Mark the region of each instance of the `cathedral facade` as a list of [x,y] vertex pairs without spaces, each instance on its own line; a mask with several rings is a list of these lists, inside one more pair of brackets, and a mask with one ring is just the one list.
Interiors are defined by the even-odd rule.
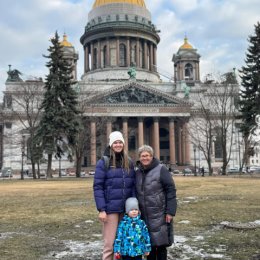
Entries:
[[[195,108],[193,97],[197,92],[207,92],[200,79],[200,56],[185,36],[183,44],[172,57],[174,77],[168,82],[163,82],[158,71],[157,56],[157,47],[160,41],[159,32],[152,22],[152,17],[143,0],[95,0],[92,8],[88,15],[88,20],[80,40],[84,50],[84,72],[76,87],[84,103],[84,116],[92,119],[88,130],[91,137],[84,158],[83,166],[94,166],[102,154],[103,150],[107,144],[107,138],[112,131],[117,130],[122,131],[126,142],[126,148],[131,156],[135,158],[138,147],[144,144],[151,145],[154,149],[157,158],[169,165],[193,165],[196,158],[193,144],[189,132],[189,119]],[[42,94],[44,83],[40,80],[34,80],[23,82],[15,80],[7,80],[2,116],[1,133],[1,165],[20,169],[21,159],[21,148],[25,145],[22,138],[23,126],[12,112],[15,107],[14,96],[19,95],[18,86],[32,84],[39,87],[39,95]],[[74,74],[75,80],[77,76],[77,53],[65,36],[62,43],[67,58],[72,60],[75,69]],[[97,118],[105,118],[106,121],[102,136],[97,134]],[[73,166],[66,162],[66,167]]]
[[[100,141],[96,140],[96,132],[95,117],[107,117],[112,120],[107,122],[106,133],[107,137],[114,129],[123,131],[129,153],[133,156],[139,146],[149,144],[154,148],[156,157],[165,162],[172,164],[183,164],[187,165],[191,164],[190,151],[190,142],[187,128],[192,105],[184,94],[183,90],[178,91],[175,82],[163,83],[157,70],[157,46],[160,40],[156,26],[152,23],[151,14],[147,9],[144,1],[95,1],[93,7],[88,16],[88,21],[83,34],[80,39],[84,49],[84,74],[79,84],[82,94],[88,97],[85,115],[94,117],[91,123],[91,136],[90,161],[91,165],[95,165],[97,159],[100,155],[102,149],[97,148]],[[177,54],[173,58],[176,65],[175,72],[176,80],[180,82],[184,80],[191,85],[195,86],[199,81],[199,56],[186,39]]]

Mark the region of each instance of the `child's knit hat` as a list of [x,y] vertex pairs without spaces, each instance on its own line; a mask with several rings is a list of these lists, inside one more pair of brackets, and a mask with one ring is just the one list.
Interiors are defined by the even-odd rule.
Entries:
[[135,197],[131,197],[127,199],[125,205],[125,211],[128,215],[129,211],[130,211],[134,209],[137,209],[139,211],[138,201]]

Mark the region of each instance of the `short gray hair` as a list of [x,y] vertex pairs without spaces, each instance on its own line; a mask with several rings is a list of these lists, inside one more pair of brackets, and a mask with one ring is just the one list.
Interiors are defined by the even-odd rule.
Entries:
[[138,153],[139,158],[141,154],[141,153],[146,152],[148,152],[152,157],[154,155],[154,151],[152,147],[148,145],[144,145],[140,147],[139,146]]

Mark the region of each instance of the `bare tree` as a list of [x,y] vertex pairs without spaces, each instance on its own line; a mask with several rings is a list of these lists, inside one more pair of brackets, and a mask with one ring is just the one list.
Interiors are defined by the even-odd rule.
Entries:
[[[217,147],[218,147],[222,158],[222,173],[224,176],[230,159],[233,142],[233,134],[234,125],[237,119],[236,99],[237,99],[239,90],[238,85],[229,78],[233,78],[229,74],[224,76],[220,82],[205,84],[205,89],[201,92],[197,92],[195,100],[195,108],[193,111],[190,122],[191,127],[190,129],[190,133],[192,141],[203,153],[207,161],[210,173],[212,175],[212,159]],[[214,143],[216,146],[212,147]]]
[[[34,144],[35,131],[39,121],[41,110],[40,108],[42,100],[42,95],[43,85],[42,81],[25,81],[19,85],[19,90],[14,93],[16,94],[12,96],[12,110],[15,116],[18,118],[22,125],[22,131],[21,129],[22,136],[28,136],[27,149],[28,153],[25,153],[25,157],[31,160],[32,168],[32,172],[33,178],[36,178],[35,164],[38,162],[37,157],[36,147]],[[25,140],[23,139],[22,147],[24,148],[25,144]],[[38,173],[38,179],[40,176],[39,171]]]
[[209,173],[211,176],[212,172],[212,150],[213,134],[213,130],[214,128],[213,123],[210,119],[211,115],[210,111],[206,106],[204,99],[200,96],[199,95],[200,106],[202,106],[198,109],[194,109],[191,115],[189,133],[191,137],[191,140],[196,147],[203,153],[208,165]]
[[109,120],[112,123],[111,119],[107,117],[98,117],[96,118],[89,116],[84,115],[85,110],[89,105],[85,96],[84,96],[82,92],[78,97],[78,104],[79,108],[77,109],[80,111],[80,115],[81,128],[77,136],[77,141],[74,147],[75,154],[76,160],[76,177],[80,177],[81,170],[82,166],[82,161],[85,154],[90,154],[91,133],[90,129],[91,125],[91,122],[95,121],[96,127],[96,136],[100,143],[100,150],[102,150],[105,148],[103,147],[106,142],[106,124]]

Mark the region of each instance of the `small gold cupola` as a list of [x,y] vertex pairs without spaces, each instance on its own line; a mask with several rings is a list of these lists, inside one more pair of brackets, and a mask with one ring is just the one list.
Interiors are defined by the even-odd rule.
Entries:
[[68,43],[67,36],[64,32],[63,39],[64,40],[60,42],[60,45],[66,47],[73,47],[71,43],[69,41]]
[[188,44],[188,39],[185,35],[184,42],[184,44],[179,48],[182,49],[193,49],[193,47],[189,42]]

